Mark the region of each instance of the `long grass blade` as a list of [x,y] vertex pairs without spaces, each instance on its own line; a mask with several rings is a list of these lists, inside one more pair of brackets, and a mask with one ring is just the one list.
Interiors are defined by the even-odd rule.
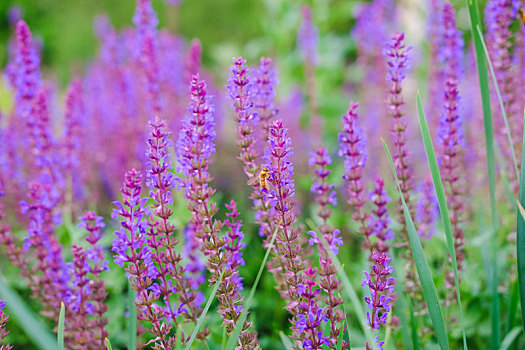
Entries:
[[64,337],[65,317],[65,307],[63,302],[61,302],[61,309],[60,309],[58,325],[57,332],[57,337],[58,349],[60,350],[64,350]]
[[136,296],[136,291],[131,288],[131,286],[129,287],[128,296],[129,322],[128,333],[128,349],[136,349],[137,327],[137,309],[135,304]]
[[510,349],[512,345],[516,340],[521,333],[523,328],[519,327],[515,327],[505,336],[502,342],[499,350],[506,350]]
[[344,335],[345,320],[343,320],[341,326],[341,331],[339,335],[336,347],[336,350],[342,350],[342,346]]
[[191,348],[192,344],[196,337],[208,312],[212,302],[221,283],[223,276],[223,272],[222,272],[218,280],[215,284],[211,294],[208,299],[206,304],[201,315],[200,316],[188,342],[185,349],[188,350]]
[[493,128],[491,109],[490,94],[488,79],[488,74],[482,42],[476,28],[481,27],[479,11],[479,5],[477,0],[466,0],[469,15],[471,34],[473,38],[479,79],[483,113],[486,148],[487,167],[489,183],[489,191],[492,225],[492,267],[491,278],[489,282],[492,295],[491,318],[492,329],[491,336],[492,349],[496,349],[499,347],[500,335],[500,316],[499,295],[497,290],[498,278],[498,272],[496,267],[498,253],[496,235],[498,223],[497,223],[495,193],[495,174]]
[[[366,339],[368,340],[369,344],[375,344],[375,340],[370,330],[365,321],[367,319],[362,307],[362,301],[360,300],[343,267],[336,255],[334,255],[331,248],[322,235],[317,235],[320,241],[329,255],[332,261],[335,265],[339,276],[343,285],[343,289],[342,291],[351,302],[354,309],[354,311],[365,334]],[[305,219],[308,226],[315,231],[319,232],[319,230],[316,226],[311,219]]]
[[112,350],[112,347],[110,342],[108,338],[105,338],[105,339],[107,346],[107,350]]
[[43,322],[33,313],[17,292],[9,287],[4,278],[0,278],[0,297],[5,303],[11,315],[18,320],[21,327],[29,339],[33,342],[35,346],[43,350],[53,349],[57,349],[57,342],[55,338],[47,329]]
[[242,312],[237,322],[237,325],[234,330],[227,344],[226,349],[231,350],[235,349],[239,336],[244,324],[247,317],[248,312],[253,300],[254,295],[265,267],[271,251],[273,249],[274,243],[277,233],[277,228],[273,234],[273,235],[262,262],[259,268],[258,273],[247,298]]
[[415,227],[402,193],[399,180],[397,176],[391,154],[385,141],[382,139],[383,145],[389,161],[392,171],[395,177],[401,200],[409,237],[410,245],[424,296],[434,328],[435,333],[441,350],[449,350],[449,344],[440,304],[433,279],[431,274],[430,269]]
[[[523,327],[525,331],[525,222],[523,214],[524,214],[523,209],[525,205],[525,167],[522,165],[519,183],[519,198],[517,218],[517,264],[519,285],[519,289],[522,317]],[[521,164],[525,164],[525,148],[522,147]],[[522,143],[525,147],[525,131],[524,131]]]
[[443,185],[433,145],[428,126],[422,104],[419,92],[417,94],[417,105],[420,127],[426,153],[429,166],[433,181],[441,215],[441,219],[445,232],[448,250],[451,259],[454,275],[454,280],[459,309],[459,322],[462,329],[463,343],[464,349],[467,349],[466,337],[463,318],[463,314],[459,281],[458,269],[452,229],[448,208]]
[[287,350],[294,350],[294,347],[290,339],[281,331],[280,330],[279,334],[284,347]]
[[479,23],[476,27],[477,34],[482,45],[486,60],[488,64],[498,99],[505,126],[510,149],[514,167],[516,179],[520,178],[519,177],[518,165],[514,149],[514,142],[510,131],[510,127],[500,91],[499,87],[490,57]]

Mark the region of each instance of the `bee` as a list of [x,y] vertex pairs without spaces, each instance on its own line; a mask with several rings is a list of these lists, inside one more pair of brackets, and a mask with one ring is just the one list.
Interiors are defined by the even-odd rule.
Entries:
[[525,11],[523,7],[522,6],[519,10],[519,14],[520,18],[525,25]]
[[269,175],[269,169],[267,168],[263,168],[259,173],[257,176],[254,176],[248,180],[248,185],[252,186],[257,184],[258,183],[260,184],[261,188],[266,190],[267,192],[269,189],[269,187],[267,179]]

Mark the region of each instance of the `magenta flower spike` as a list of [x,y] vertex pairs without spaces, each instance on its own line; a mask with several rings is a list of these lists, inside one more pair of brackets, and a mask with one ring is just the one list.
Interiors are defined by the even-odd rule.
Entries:
[[[394,146],[393,155],[394,163],[401,187],[404,198],[411,212],[413,211],[413,206],[410,200],[410,192],[413,187],[413,173],[406,143],[407,141],[407,122],[403,111],[403,107],[405,103],[402,94],[402,83],[406,78],[406,72],[409,67],[409,53],[412,47],[408,47],[404,44],[405,34],[398,32],[392,36],[390,42],[386,44],[383,54],[387,57],[387,65],[388,69],[387,80],[390,84],[389,95],[387,102],[389,113],[392,119],[392,135]],[[403,238],[408,243],[408,237],[404,220],[400,220],[403,222]],[[400,199],[399,204],[399,214],[402,218],[402,208]]]
[[[0,300],[0,343],[4,341],[5,337],[9,334],[9,332],[6,327],[7,321],[9,320],[9,316],[5,313],[4,308],[5,310],[5,304],[4,302]],[[10,350],[14,347],[13,346],[9,344],[1,344],[0,346],[0,350]]]
[[366,140],[363,130],[357,123],[358,117],[357,109],[359,104],[352,101],[347,114],[343,115],[342,120],[343,132],[339,134],[338,138],[340,147],[338,156],[345,157],[344,165],[345,171],[343,178],[347,184],[347,190],[349,195],[348,204],[355,208],[351,218],[359,223],[359,233],[364,236],[363,246],[367,249],[370,245],[371,226],[368,223],[369,215],[363,208],[366,202],[365,195],[365,189],[363,181],[363,175],[365,166],[367,161]]
[[277,114],[277,109],[276,109],[273,101],[275,96],[275,87],[277,84],[276,74],[272,66],[272,60],[269,58],[261,57],[259,67],[258,69],[254,71],[253,96],[253,106],[257,115],[262,132],[263,142],[267,141],[269,126],[272,120]]
[[[392,277],[393,271],[393,267],[389,265],[391,258],[385,253],[373,252],[371,259],[373,263],[371,272],[364,271],[365,277],[362,281],[362,286],[369,289],[370,293],[370,297],[364,298],[368,306],[367,318],[369,326],[372,330],[376,330],[380,329],[381,325],[386,323],[388,314],[391,310],[392,305],[395,299],[394,288],[396,279]],[[371,345],[367,343],[366,349],[372,349]]]
[[390,247],[389,241],[394,239],[395,236],[391,228],[391,224],[387,210],[387,204],[390,200],[385,189],[385,185],[384,181],[381,177],[377,177],[375,183],[374,190],[370,192],[370,199],[373,203],[375,208],[372,210],[371,227],[371,234],[377,237],[378,240],[374,242],[370,248],[370,252],[386,253],[388,254]]
[[137,306],[137,315],[140,320],[151,322],[151,328],[147,330],[155,336],[155,343],[166,348],[175,347],[175,338],[168,337],[171,327],[171,323],[163,322],[163,318],[167,316],[165,310],[154,302],[159,298],[153,287],[153,280],[159,275],[154,264],[151,250],[147,243],[146,232],[148,228],[147,216],[151,213],[145,204],[149,197],[141,197],[142,185],[142,176],[137,170],[133,169],[126,173],[124,184],[121,191],[123,196],[122,202],[114,202],[115,208],[112,215],[113,218],[122,217],[120,228],[113,233],[117,236],[113,241],[112,251],[116,253],[114,260],[117,265],[125,268],[131,287],[137,291],[137,298],[135,302]]
[[[339,236],[340,230],[334,228],[328,221],[332,212],[328,205],[337,206],[337,200],[335,196],[334,186],[328,183],[327,178],[331,172],[328,167],[332,162],[326,148],[322,148],[310,154],[309,165],[314,167],[315,176],[313,180],[314,183],[311,188],[311,192],[315,194],[315,200],[320,207],[317,213],[322,222],[319,228],[321,234],[328,244],[333,254],[337,255],[340,247],[343,243],[343,239]],[[326,293],[326,302],[327,306],[324,310],[325,315],[330,323],[330,334],[325,335],[329,343],[333,345],[337,343],[341,330],[342,332],[341,323],[345,318],[347,314],[338,307],[344,303],[338,292],[341,282],[337,276],[337,271],[331,259],[329,254],[319,240],[317,234],[313,231],[307,232],[311,237],[309,240],[309,245],[317,245],[319,253],[319,263],[320,289]],[[348,345],[345,341],[342,348],[346,348]]]
[[[178,169],[186,176],[182,181],[185,196],[190,202],[188,207],[192,215],[190,219],[190,227],[200,244],[200,249],[207,259],[206,266],[210,274],[209,281],[210,285],[217,283],[221,275],[223,276],[217,292],[217,298],[220,304],[219,311],[224,319],[223,324],[230,335],[236,325],[244,303],[239,296],[239,284],[238,269],[239,261],[235,262],[238,255],[235,248],[231,246],[232,235],[239,238],[240,222],[234,221],[222,222],[214,218],[217,208],[216,204],[212,202],[211,198],[215,191],[210,185],[212,178],[208,170],[211,162],[211,157],[215,150],[215,126],[212,107],[206,89],[206,83],[200,80],[198,74],[193,76],[190,89],[190,115],[185,118],[180,132],[176,151],[179,164]],[[256,333],[250,330],[251,322],[245,322],[243,326],[244,330],[239,337],[238,344],[242,350],[257,347]],[[227,236],[221,235],[221,229],[224,224],[232,231]],[[239,216],[233,203],[229,208],[233,211],[228,215],[233,218]]]

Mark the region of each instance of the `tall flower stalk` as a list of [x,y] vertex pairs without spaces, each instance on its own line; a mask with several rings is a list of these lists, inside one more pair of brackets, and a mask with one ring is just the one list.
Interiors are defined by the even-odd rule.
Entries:
[[[443,21],[444,31],[443,44],[441,56],[443,61],[443,73],[445,80],[443,110],[438,131],[439,143],[441,147],[441,153],[439,158],[440,166],[447,197],[447,205],[450,210],[450,218],[452,226],[456,256],[459,271],[463,270],[464,250],[464,232],[461,223],[463,212],[463,203],[464,185],[460,175],[464,172],[463,166],[464,144],[464,132],[458,108],[460,100],[458,89],[459,81],[463,72],[461,66],[463,43],[461,32],[457,30],[453,6],[447,1],[443,9]],[[454,272],[448,271],[446,280],[448,288],[454,290]],[[455,292],[449,297],[454,298]]]
[[[200,244],[200,249],[207,258],[206,268],[211,272],[209,279],[211,285],[219,283],[217,296],[220,303],[220,311],[225,319],[223,323],[230,334],[235,327],[243,306],[242,299],[236,298],[240,289],[237,270],[239,263],[234,263],[228,247],[228,238],[221,234],[221,229],[224,223],[214,218],[218,207],[210,200],[215,191],[210,185],[212,178],[208,170],[211,162],[211,157],[215,150],[215,127],[212,108],[207,94],[205,82],[200,80],[198,75],[194,75],[191,82],[190,95],[190,115],[184,119],[177,146],[177,156],[179,163],[179,169],[185,176],[183,181],[185,197],[190,201],[188,207],[192,214],[190,223]],[[250,331],[251,322],[245,321],[239,340],[239,346],[243,349],[249,349],[258,348],[256,334]],[[240,224],[230,222],[230,230],[240,228]]]

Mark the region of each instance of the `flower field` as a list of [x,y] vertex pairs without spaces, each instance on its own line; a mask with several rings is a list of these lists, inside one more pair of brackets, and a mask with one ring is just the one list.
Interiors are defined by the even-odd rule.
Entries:
[[396,349],[471,349],[512,350],[525,349],[525,172],[521,167],[525,137],[525,2],[520,0],[332,1],[267,0],[231,1],[147,0],[80,3],[60,0],[46,4],[10,0],[0,6],[1,77],[0,90],[0,350],[17,349],[339,349],[391,350]]

